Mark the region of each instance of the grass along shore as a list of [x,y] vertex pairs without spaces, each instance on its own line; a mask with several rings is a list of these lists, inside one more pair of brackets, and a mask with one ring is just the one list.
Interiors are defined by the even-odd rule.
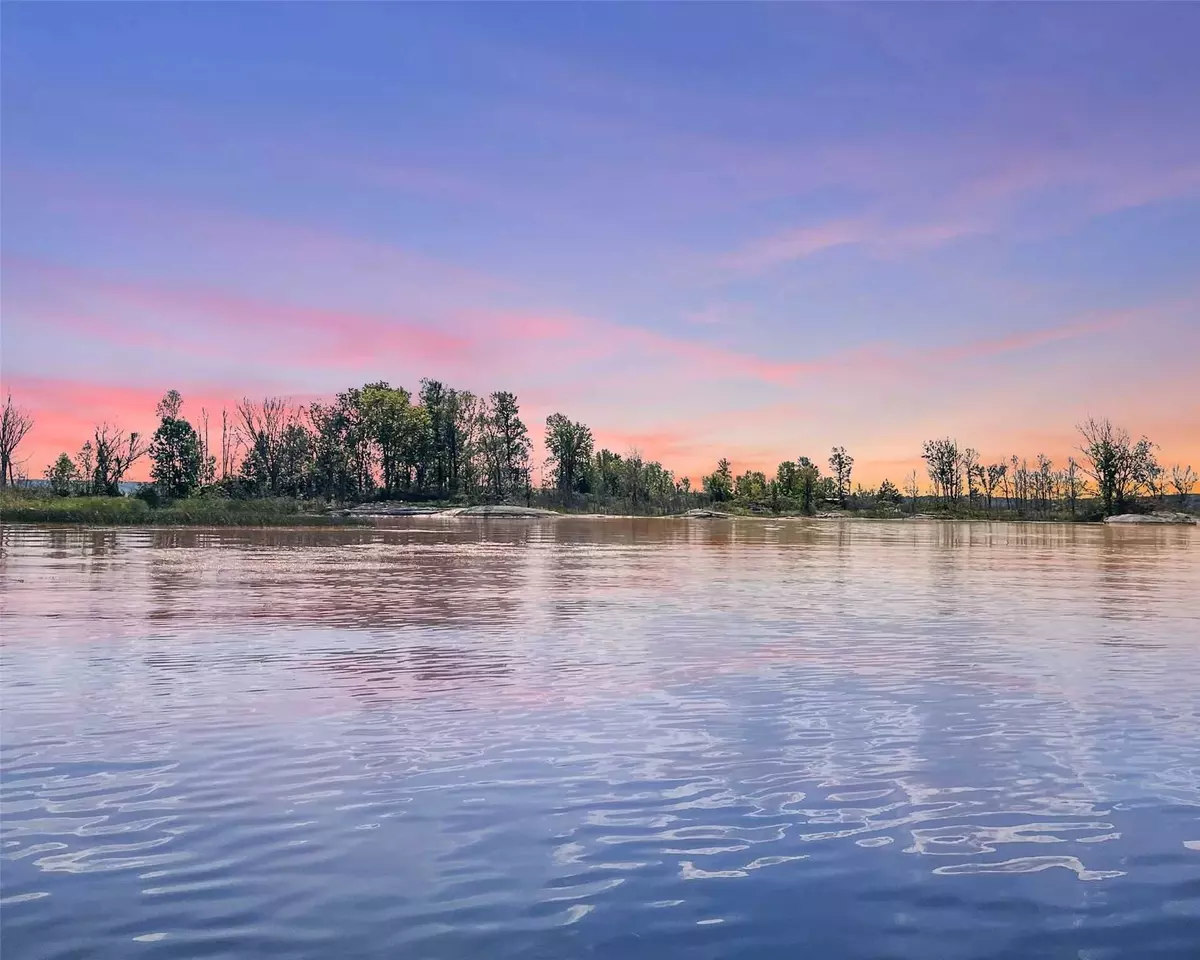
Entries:
[[357,525],[368,521],[332,511],[324,505],[289,499],[238,500],[213,498],[191,498],[154,506],[133,496],[107,497],[100,496],[55,497],[8,490],[0,494],[0,523],[55,523],[103,526],[119,525],[168,526],[236,526],[249,527]]
[[[98,526],[203,526],[254,527],[372,525],[381,520],[400,517],[525,518],[564,516],[606,518],[658,516],[698,519],[785,519],[956,520],[1035,522],[1097,522],[1104,518],[1097,505],[1088,503],[1077,515],[1027,516],[1011,511],[989,511],[942,507],[932,498],[922,498],[915,508],[825,510],[812,514],[748,509],[737,503],[722,503],[675,513],[605,512],[547,504],[531,508],[514,504],[473,505],[434,503],[373,502],[344,507],[317,501],[282,498],[240,499],[200,496],[155,505],[135,496],[54,496],[42,491],[11,489],[0,491],[0,523],[63,524]],[[1165,504],[1142,504],[1138,511],[1148,515],[1168,512],[1180,517]]]

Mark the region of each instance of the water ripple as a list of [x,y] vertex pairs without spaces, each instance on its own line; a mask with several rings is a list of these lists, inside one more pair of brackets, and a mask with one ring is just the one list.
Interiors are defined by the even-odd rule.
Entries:
[[558,520],[555,524],[398,522],[379,529],[308,531],[95,531],[6,527],[1,534],[0,918],[5,955],[127,957],[133,948],[166,956],[638,956],[1195,957],[1200,935],[1200,717],[1194,694],[1200,651],[1200,538],[1195,531],[993,524],[879,524]]

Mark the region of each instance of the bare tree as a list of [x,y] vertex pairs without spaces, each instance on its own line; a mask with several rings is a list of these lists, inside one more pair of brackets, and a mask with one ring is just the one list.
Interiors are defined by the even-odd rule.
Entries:
[[236,405],[247,449],[245,465],[253,475],[254,480],[264,491],[278,495],[280,474],[283,463],[283,443],[286,430],[298,417],[284,398],[269,397],[257,403],[246,398]]
[[209,435],[209,415],[206,408],[202,406],[200,414],[197,432],[200,447],[201,459],[201,466],[199,480],[201,487],[210,484],[215,480],[215,458],[210,454]]
[[1056,478],[1054,473],[1052,460],[1040,452],[1037,456],[1038,469],[1033,478],[1036,502],[1044,516],[1049,514],[1051,501],[1055,499],[1056,487]]
[[228,410],[223,406],[221,414],[221,447],[220,480],[228,480],[236,468],[238,456],[242,445],[242,441],[236,423],[231,422]]
[[945,505],[957,504],[962,495],[962,456],[955,440],[946,438],[924,442],[922,456],[927,464],[927,472],[933,486],[933,494],[942,500]]
[[1025,512],[1025,506],[1029,499],[1030,475],[1027,460],[1019,458],[1014,454],[1010,461],[1012,478],[1013,496],[1018,514],[1023,516]]
[[920,485],[917,471],[914,468],[905,479],[904,484],[904,492],[910,499],[910,512],[915,513],[917,506],[917,502],[920,495]]
[[978,452],[972,448],[968,447],[962,450],[960,457],[961,467],[966,479],[969,503],[973,506],[977,495],[977,490],[975,484],[980,468]]
[[1076,515],[1078,499],[1086,492],[1086,485],[1077,462],[1073,457],[1069,457],[1067,469],[1064,474],[1063,490],[1072,518]]
[[17,448],[33,426],[34,420],[26,410],[14,406],[10,392],[0,417],[0,488],[15,483],[17,476],[15,456]]
[[1001,462],[991,464],[981,468],[980,476],[986,499],[988,511],[991,511],[995,492],[1002,481],[1007,485],[1007,465]]
[[1196,484],[1198,479],[1197,475],[1190,465],[1184,467],[1177,464],[1172,467],[1171,473],[1173,486],[1179,499],[1179,507],[1185,510],[1192,491]]
[[95,428],[93,439],[94,462],[91,487],[94,493],[111,496],[120,496],[120,484],[129,468],[149,450],[149,441],[136,432],[127,433],[122,429],[106,422]]

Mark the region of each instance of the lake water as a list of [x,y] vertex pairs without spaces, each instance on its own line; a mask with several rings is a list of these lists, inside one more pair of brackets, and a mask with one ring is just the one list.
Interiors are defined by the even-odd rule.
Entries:
[[1200,957],[1200,530],[997,524],[562,519],[556,522],[411,520],[371,529],[262,531],[3,529],[0,917],[4,959],[233,957],[600,958],[1129,958]]

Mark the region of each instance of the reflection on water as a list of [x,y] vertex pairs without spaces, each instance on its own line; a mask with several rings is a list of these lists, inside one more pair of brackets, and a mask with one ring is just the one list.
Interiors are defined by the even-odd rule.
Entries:
[[139,531],[7,528],[3,532],[3,661],[0,916],[5,957],[398,956],[443,957],[1198,957],[1200,944],[1200,535],[1193,529],[987,524],[631,520],[469,523],[414,518],[372,529]]

